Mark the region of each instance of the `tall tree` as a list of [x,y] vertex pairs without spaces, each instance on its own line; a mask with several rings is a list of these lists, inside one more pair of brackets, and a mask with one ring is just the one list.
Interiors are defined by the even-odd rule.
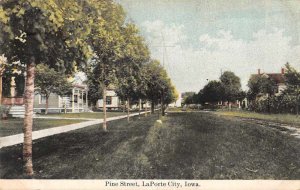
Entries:
[[63,73],[55,71],[53,68],[49,68],[49,66],[44,64],[38,64],[36,68],[35,84],[39,89],[40,93],[46,97],[45,114],[48,114],[49,100],[50,95],[51,93],[55,93],[62,96],[65,95],[70,94],[72,88],[72,84],[68,81],[67,76]]
[[253,101],[257,101],[257,98],[260,96],[267,95],[267,109],[269,113],[271,112],[270,99],[275,93],[275,91],[277,87],[275,82],[267,75],[252,75],[249,80],[248,82],[249,92],[248,90],[248,95],[249,99]]
[[290,95],[294,96],[296,101],[295,104],[297,116],[299,113],[300,95],[300,72],[299,72],[288,63],[284,66],[286,67],[286,72],[284,76],[285,76],[287,87],[286,92]]
[[162,109],[162,113],[163,117],[165,115],[165,111],[169,104],[176,101],[178,99],[179,95],[174,85],[172,84],[170,79],[169,79],[167,84],[168,84],[165,89],[164,92],[163,96]]
[[50,0],[46,1],[28,0],[2,0],[0,6],[0,22],[2,26],[0,33],[4,33],[1,40],[2,46],[0,54],[4,53],[7,56],[9,64],[15,61],[21,61],[21,63],[26,64],[26,79],[24,100],[25,104],[24,130],[23,157],[25,173],[29,176],[33,176],[32,155],[32,125],[34,88],[35,84],[34,82],[36,65],[43,62],[51,67],[57,67],[69,73],[73,71],[75,65],[81,66],[89,52],[84,40],[89,31],[88,20],[82,9],[81,2],[77,1],[68,1]]
[[145,65],[145,69],[149,76],[148,78],[147,85],[147,91],[146,93],[148,98],[151,102],[151,113],[154,113],[155,106],[160,98],[160,85],[159,80],[161,77],[161,71],[163,68],[157,60],[152,60],[152,61]]
[[97,73],[92,73],[97,70],[95,70],[90,68],[86,70],[87,79],[88,93],[88,98],[91,105],[95,110],[98,100],[102,98],[102,89],[101,85],[99,81],[99,76],[97,76]]
[[221,82],[217,81],[211,81],[206,85],[205,85],[203,89],[198,93],[199,101],[203,103],[202,104],[206,102],[213,103],[217,103],[217,102],[222,100],[224,93],[224,87]]
[[[161,107],[162,115],[166,114],[165,113],[165,109],[167,104],[169,103],[170,99],[175,99],[176,97],[176,91],[171,82],[171,81],[168,76],[166,71],[160,64],[157,60],[152,60],[151,62],[146,65],[145,65],[147,72],[149,75],[147,92],[147,96],[151,101],[151,112],[154,113],[154,105],[160,103]],[[171,89],[174,88],[174,90]]]
[[94,53],[93,61],[93,65],[91,66],[92,72],[89,73],[96,76],[92,78],[97,78],[100,84],[102,92],[103,102],[103,110],[104,114],[103,123],[103,130],[107,132],[106,105],[106,93],[108,85],[115,83],[116,79],[115,74],[117,66],[117,61],[122,55],[122,51],[121,47],[124,40],[121,33],[121,28],[124,24],[125,20],[125,15],[124,11],[120,5],[115,3],[111,0],[99,1],[91,0],[90,3],[93,3],[94,8],[87,11],[92,20],[91,27],[91,34],[88,41]]
[[249,80],[248,83],[249,90],[248,92],[248,96],[250,100],[254,100],[260,95],[268,94],[269,96],[274,95],[276,86],[275,82],[270,78],[266,75],[252,75]]
[[150,54],[148,49],[144,42],[144,40],[139,34],[138,30],[134,24],[128,24],[122,28],[122,34],[124,38],[123,53],[122,59],[119,60],[119,66],[117,70],[118,83],[116,91],[119,97],[123,100],[127,100],[127,119],[129,122],[129,116],[130,102],[135,100],[137,101],[142,97],[139,97],[139,88],[141,88],[142,78],[143,77],[142,72],[142,64],[148,61],[150,56],[148,55]]
[[223,100],[228,101],[229,109],[232,101],[236,100],[241,90],[241,87],[240,78],[233,73],[234,72],[228,71],[226,71],[221,75],[220,80],[221,84],[222,84],[224,89]]

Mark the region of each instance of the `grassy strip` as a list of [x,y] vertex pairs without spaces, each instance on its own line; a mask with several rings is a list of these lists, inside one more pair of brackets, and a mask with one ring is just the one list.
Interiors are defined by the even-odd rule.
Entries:
[[267,128],[261,128],[260,126],[233,119],[228,120],[209,113],[175,113],[169,115],[164,123],[150,128],[148,135],[142,149],[142,155],[144,155],[144,171],[143,175],[148,178],[177,179],[298,179],[300,175],[299,167],[300,163],[298,156],[300,156],[300,144],[298,140]]
[[[33,159],[35,174],[35,178],[58,179],[88,179],[127,178],[138,178],[140,174],[143,170],[136,165],[136,160],[140,159],[138,156],[147,135],[149,128],[153,126],[158,115],[147,116],[147,118],[143,117],[139,120],[135,116],[128,124],[126,119],[112,121],[108,123],[108,133],[103,132],[101,125],[97,125],[82,129],[45,138],[34,141],[33,152]],[[22,171],[22,144],[17,146],[9,147],[0,149],[0,178],[23,178]]]
[[170,107],[166,110],[172,112],[182,112],[183,110],[183,108],[179,107]]
[[[57,114],[52,114],[42,115],[46,117],[48,116],[50,117],[54,117],[71,118],[80,118],[97,119],[103,119],[103,112],[83,112],[81,113],[69,113],[63,114],[65,113]],[[107,112],[107,117],[113,117],[118,116],[125,115],[128,113],[124,112]]]
[[288,114],[267,114],[259,113],[244,111],[217,111],[219,112],[214,112],[219,115],[236,117],[247,118],[255,119],[266,120],[281,123],[291,124],[300,125],[300,116]]
[[[162,119],[162,124],[156,122],[157,115],[142,117],[139,121],[135,116],[129,123],[124,119],[108,122],[109,133],[104,133],[99,125],[53,136],[36,140],[33,147],[33,162],[36,173],[34,178],[59,179],[169,179],[299,179],[300,175],[300,150],[299,140],[271,129],[232,118],[228,119],[209,113],[171,113]],[[22,145],[0,149],[0,178],[22,178]]]
[[[0,137],[12,135],[22,133],[23,123],[23,119],[19,118],[11,118],[7,120],[0,120]],[[82,122],[85,120],[64,120],[44,119],[34,119],[33,124],[33,131],[35,131],[49,128],[61,126],[71,124]]]

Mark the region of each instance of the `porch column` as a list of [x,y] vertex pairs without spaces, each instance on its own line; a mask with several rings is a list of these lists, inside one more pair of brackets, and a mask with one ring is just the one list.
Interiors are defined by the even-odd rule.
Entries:
[[72,92],[72,113],[74,113],[74,97],[75,89],[73,87]]
[[80,101],[79,103],[80,96],[79,98],[80,92],[80,90],[77,90],[77,109],[79,113],[79,105]]
[[88,90],[86,90],[86,109],[88,109]]
[[11,77],[11,86],[10,90],[11,100],[11,104],[14,105],[15,104],[16,92],[16,88],[15,77]]
[[83,90],[81,90],[81,107],[83,110],[84,107],[84,103],[83,101],[84,97],[83,99],[84,95]]

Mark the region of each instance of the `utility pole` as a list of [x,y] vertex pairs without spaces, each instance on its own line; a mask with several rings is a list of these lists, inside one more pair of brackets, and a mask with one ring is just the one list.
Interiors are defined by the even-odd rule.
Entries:
[[153,46],[149,45],[152,47],[162,47],[163,49],[163,53],[162,51],[163,57],[163,61],[162,59],[163,67],[165,67],[165,59],[166,55],[165,57],[166,52],[166,48],[171,47],[175,47],[175,45],[166,45],[165,43],[165,39],[163,34],[161,31],[162,41],[162,45],[155,45]]
[[[166,45],[165,42],[164,36],[162,32],[161,31],[162,41],[162,45],[151,46],[154,47],[162,47],[163,49],[163,53],[162,51],[163,57],[162,64],[165,69],[165,60],[166,48],[169,47],[176,47],[173,45]],[[164,106],[165,105],[161,105],[161,110],[162,108],[161,112],[162,110],[162,115],[164,115],[163,112]],[[164,101],[161,99],[161,104],[163,104]],[[159,116],[159,112],[158,110],[158,114]]]
[[298,117],[299,115],[299,85],[296,85],[296,113]]

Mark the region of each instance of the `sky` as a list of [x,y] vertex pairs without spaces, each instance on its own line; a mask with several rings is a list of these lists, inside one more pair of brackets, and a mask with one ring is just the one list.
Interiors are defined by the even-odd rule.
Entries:
[[242,88],[247,91],[247,82],[251,74],[255,74],[259,68],[262,72],[273,73],[279,73],[286,62],[288,62],[299,71],[300,69],[300,0],[181,0],[116,0],[122,5],[126,12],[129,21],[134,23],[138,26],[150,49],[152,58],[160,60],[161,64],[164,66],[173,82],[179,92],[193,91],[198,92],[208,81],[217,80],[223,71],[232,71],[241,78]]

